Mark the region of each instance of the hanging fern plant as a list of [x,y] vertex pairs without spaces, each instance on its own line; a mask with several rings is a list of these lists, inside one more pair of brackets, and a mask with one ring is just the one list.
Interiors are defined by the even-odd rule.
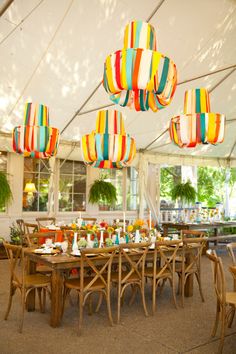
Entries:
[[89,202],[92,204],[103,203],[109,205],[110,205],[114,204],[117,200],[116,188],[115,187],[112,183],[105,181],[103,177],[99,179],[94,181],[90,188],[89,195]]
[[12,198],[12,194],[10,186],[8,181],[7,178],[6,174],[4,172],[0,171],[0,208],[5,206],[8,202],[9,203]]
[[181,203],[185,203],[189,204],[190,203],[194,203],[196,199],[196,195],[197,195],[195,188],[194,188],[189,180],[185,183],[179,183],[174,186],[171,192],[171,194],[172,200],[177,201],[175,200],[180,200]]

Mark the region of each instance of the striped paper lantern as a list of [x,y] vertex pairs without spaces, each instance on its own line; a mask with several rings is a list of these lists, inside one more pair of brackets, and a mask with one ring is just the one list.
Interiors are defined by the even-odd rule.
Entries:
[[156,51],[156,42],[155,29],[148,23],[140,21],[133,21],[126,26],[124,37],[124,48],[109,55],[106,59],[104,67],[103,85],[113,102],[122,106],[128,106],[138,111],[146,111],[150,108],[155,112],[169,105],[173,97],[177,83],[177,75],[176,66],[172,60],[160,53]]
[[224,139],[225,125],[225,115],[217,113],[210,113],[210,100],[208,91],[204,88],[199,89],[193,89],[185,92],[184,105],[184,114],[172,118],[170,124],[169,133],[170,131],[170,136],[173,142],[180,147],[194,147],[198,144],[214,144],[222,143]]
[[85,163],[94,167],[103,168],[122,168],[130,165],[136,153],[135,139],[125,132],[124,124],[122,114],[115,110],[102,110],[98,112],[96,124],[96,130],[89,134],[83,136],[81,141],[83,158]]
[[13,150],[18,153],[24,155],[25,157],[40,158],[48,158],[56,155],[58,147],[59,137],[59,130],[55,128],[49,126],[49,118],[48,107],[42,104],[26,103],[25,107],[24,118],[24,125],[15,127],[13,131]]

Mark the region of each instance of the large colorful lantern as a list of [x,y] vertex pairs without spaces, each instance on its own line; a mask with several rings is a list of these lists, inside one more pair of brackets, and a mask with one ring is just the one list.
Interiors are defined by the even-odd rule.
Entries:
[[40,104],[26,103],[25,107],[24,118],[24,125],[15,127],[13,131],[13,149],[14,151],[27,157],[40,158],[48,158],[56,155],[58,147],[59,137],[59,130],[55,128],[49,126],[49,114],[48,107],[44,105]]
[[148,23],[140,21],[133,21],[126,26],[124,36],[124,48],[109,55],[106,59],[104,67],[103,85],[113,102],[122,106],[128,106],[138,111],[146,111],[150,108],[155,112],[169,105],[175,92],[177,81],[177,75],[176,66],[172,60],[160,53],[156,51],[156,42],[155,29]]
[[81,141],[83,157],[85,163],[94,167],[103,168],[122,168],[130,165],[136,153],[136,147],[134,138],[130,137],[125,131],[122,113],[115,110],[102,110],[98,112],[96,123],[96,131],[92,131],[92,133],[83,136]]
[[222,114],[210,112],[210,101],[208,92],[204,87],[199,89],[193,89],[185,92],[184,105],[184,114],[172,118],[170,124],[169,133],[170,131],[170,136],[174,143],[180,147],[194,147],[198,144],[213,144],[222,143],[224,139],[225,123],[225,116]]

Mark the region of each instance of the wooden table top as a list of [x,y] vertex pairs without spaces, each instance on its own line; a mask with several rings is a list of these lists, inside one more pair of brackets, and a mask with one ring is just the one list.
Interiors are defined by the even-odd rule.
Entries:
[[199,227],[203,227],[207,228],[212,227],[223,227],[232,226],[236,226],[236,221],[232,221],[226,222],[227,221],[223,222],[224,221],[220,222],[213,222],[209,223],[205,222],[199,223],[183,223],[165,222],[161,224],[164,226],[170,226],[168,227],[174,226],[172,227],[178,226],[182,227],[184,226]]

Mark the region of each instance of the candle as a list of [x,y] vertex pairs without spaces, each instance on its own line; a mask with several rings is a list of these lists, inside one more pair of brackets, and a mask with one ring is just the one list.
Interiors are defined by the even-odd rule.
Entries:
[[79,219],[81,219],[81,212],[79,212]]
[[151,210],[149,210],[149,228],[151,231]]
[[126,226],[125,215],[125,210],[123,213],[123,230],[124,234],[126,230]]

